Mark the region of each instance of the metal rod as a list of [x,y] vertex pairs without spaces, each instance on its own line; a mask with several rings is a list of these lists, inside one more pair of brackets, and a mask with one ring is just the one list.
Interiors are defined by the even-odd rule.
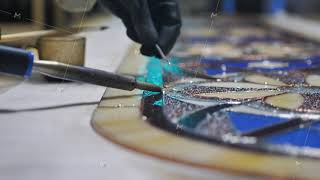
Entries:
[[70,65],[52,61],[45,61],[41,60],[39,61],[35,61],[33,70],[48,76],[54,77],[60,79],[82,82],[103,86],[108,87],[125,90],[131,91],[137,88],[138,89],[161,92],[162,88],[158,86],[151,84],[141,82],[137,82],[135,78],[133,77],[120,75],[108,72],[95,69],[78,66]]
[[251,131],[246,133],[240,134],[243,136],[263,137],[288,130],[295,127],[298,127],[303,124],[311,123],[312,121],[305,120],[298,118],[296,118],[294,119],[279,123],[269,126],[256,130]]
[[155,46],[157,50],[161,57],[161,59],[167,61],[168,64],[169,62],[169,61],[164,53],[158,44],[155,45]]
[[[182,72],[188,75],[194,76],[195,77],[205,79],[211,79],[215,80],[218,78],[216,78],[204,73],[195,71],[188,69],[178,66],[177,66]],[[169,65],[170,63],[168,59],[158,44],[155,45],[155,46],[157,50],[160,55],[162,60],[165,60]]]

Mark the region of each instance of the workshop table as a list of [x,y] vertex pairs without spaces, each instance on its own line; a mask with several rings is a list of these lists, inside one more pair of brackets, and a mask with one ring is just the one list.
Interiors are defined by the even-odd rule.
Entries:
[[[0,179],[31,179],[35,180],[50,179],[54,180],[61,179],[144,179],[149,179],[142,173],[133,168],[127,160],[129,154],[98,136],[90,126],[91,116],[101,98],[107,88],[88,84],[59,82],[55,83],[48,83],[40,74],[35,74],[30,79],[26,80],[5,93],[0,95],[0,109],[5,110],[18,110],[15,112],[4,112],[0,113]],[[114,72],[126,54],[131,42],[125,35],[125,31],[120,21],[113,20],[107,23],[111,28],[105,31],[97,32],[89,32],[85,34],[87,38],[86,66]],[[47,107],[47,109],[41,110],[37,109]]]
[[[155,180],[169,179],[180,180],[193,177],[204,179],[226,179],[235,178],[235,175],[228,175],[221,172],[199,169],[153,158],[138,154],[115,145],[99,136],[90,125],[92,115],[107,88],[88,84],[69,82],[48,82],[41,74],[34,74],[31,78],[22,82],[8,91],[0,95],[0,142],[0,179],[18,179],[46,180],[75,179],[80,180],[85,179],[104,180],[108,179]],[[85,66],[108,71],[115,72],[122,61],[127,55],[133,44],[125,34],[125,28],[118,19],[110,19],[105,23],[111,28],[104,31],[81,33],[87,38],[86,51],[86,62]],[[246,177],[236,177],[236,179],[242,178]],[[89,23],[85,25],[93,25]]]

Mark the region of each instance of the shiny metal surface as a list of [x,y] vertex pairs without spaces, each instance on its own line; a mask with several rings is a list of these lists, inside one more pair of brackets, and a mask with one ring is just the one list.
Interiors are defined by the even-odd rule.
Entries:
[[34,70],[42,74],[52,77],[65,80],[83,82],[102,86],[131,91],[137,88],[139,89],[146,90],[161,92],[161,88],[157,86],[147,83],[137,82],[135,78],[129,76],[125,76],[100,70],[79,66],[70,65],[53,61],[48,61],[40,60],[34,62]]

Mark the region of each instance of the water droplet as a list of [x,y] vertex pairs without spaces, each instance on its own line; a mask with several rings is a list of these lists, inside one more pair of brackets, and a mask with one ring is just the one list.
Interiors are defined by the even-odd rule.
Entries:
[[142,116],[142,120],[145,121],[147,120],[147,117],[146,116]]
[[181,130],[182,128],[183,127],[179,124],[177,124],[176,129],[177,130]]
[[312,65],[312,61],[309,59],[306,61],[308,65]]
[[99,164],[100,167],[104,168],[108,166],[108,165],[107,161],[101,161]]
[[64,91],[64,88],[62,87],[58,87],[57,90],[60,94],[61,93]]
[[222,64],[224,65],[221,65],[221,70],[224,72],[228,71],[227,70],[227,69],[226,65]]
[[218,14],[214,12],[212,12],[210,16],[212,18],[216,17]]

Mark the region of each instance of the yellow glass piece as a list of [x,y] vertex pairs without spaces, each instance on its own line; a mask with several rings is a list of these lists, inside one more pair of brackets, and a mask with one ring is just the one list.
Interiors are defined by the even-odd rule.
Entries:
[[302,49],[293,46],[288,44],[282,44],[278,43],[270,44],[263,43],[257,42],[259,43],[252,43],[249,47],[253,48],[259,52],[259,54],[262,54],[268,56],[276,57],[280,57],[292,55],[298,55],[302,53]]
[[276,89],[278,86],[269,85],[257,84],[252,83],[238,82],[207,82],[209,83],[204,83],[200,84],[200,86],[209,87],[217,87],[234,88],[249,88],[264,89],[269,88],[267,89],[272,89],[272,88]]
[[304,97],[301,95],[297,93],[287,93],[285,94],[284,94],[276,96],[266,98],[265,102],[268,104],[269,104],[276,107],[283,108],[287,109],[294,110],[298,108],[303,105],[304,101]]
[[263,29],[251,27],[241,27],[234,29],[230,30],[231,33],[229,33],[233,36],[241,38],[242,37],[253,36],[260,37],[264,37],[266,35],[266,31],[263,30]]
[[207,46],[201,45],[197,45],[192,47],[188,49],[188,52],[192,55],[200,55],[207,56],[211,55],[216,56],[221,56],[225,57],[232,58],[238,57],[242,55],[242,51],[235,47],[235,46],[225,43],[217,43],[219,44],[211,45],[205,45]]
[[249,75],[245,77],[245,80],[251,82],[260,84],[271,85],[281,86],[285,86],[286,84],[282,82],[279,80],[278,80],[268,77],[261,75]]
[[218,35],[218,32],[216,30],[207,28],[196,28],[198,29],[191,30],[187,30],[182,34],[185,36],[191,37],[194,36],[208,37],[212,37]]
[[315,86],[320,87],[320,75],[309,75],[308,77],[307,75],[306,82],[311,86]]
[[268,90],[270,91],[253,91],[227,92],[221,92],[209,93],[205,93],[197,94],[197,96],[204,97],[214,97],[224,99],[247,99],[262,98],[268,96],[280,94],[281,92],[273,90],[273,91]]

